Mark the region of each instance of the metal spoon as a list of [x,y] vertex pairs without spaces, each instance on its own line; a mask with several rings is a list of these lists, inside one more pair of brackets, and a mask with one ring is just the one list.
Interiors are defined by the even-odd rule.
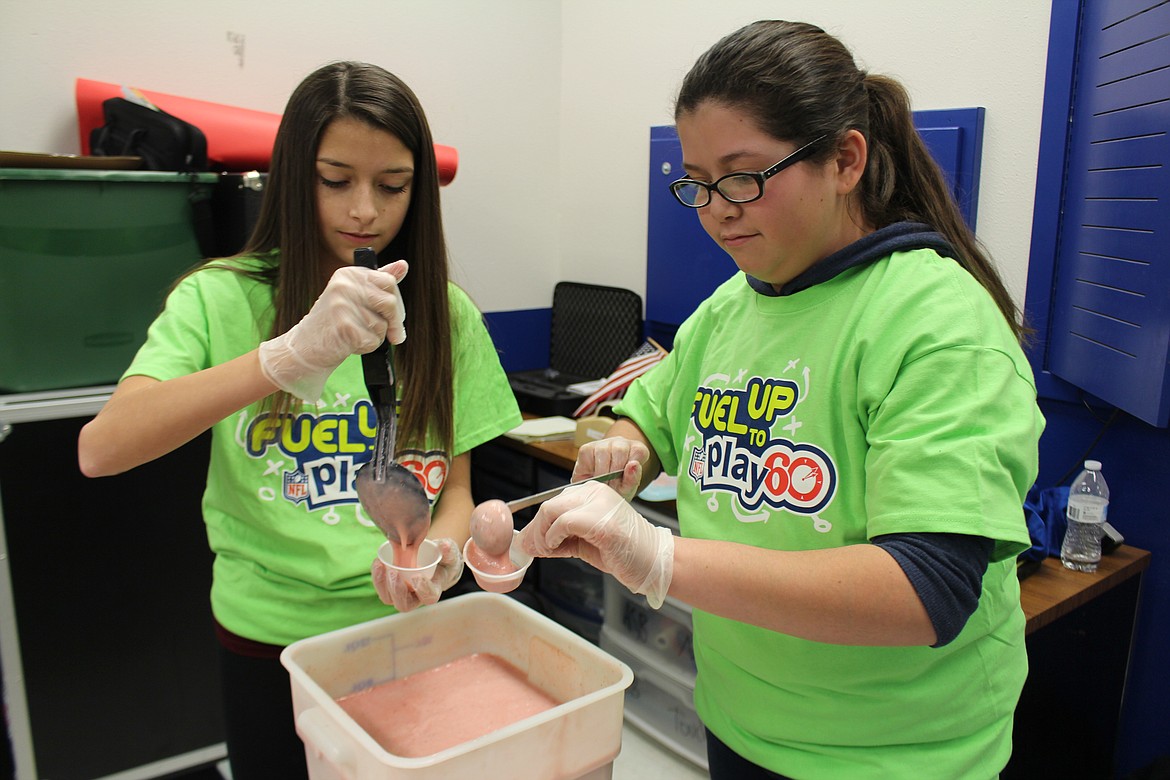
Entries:
[[[358,470],[355,483],[359,499],[367,514],[389,541],[401,550],[416,549],[425,537],[430,525],[430,506],[421,482],[413,473],[394,461],[397,422],[396,401],[396,379],[392,346],[387,341],[362,357],[364,378],[377,416],[377,426],[372,458]],[[372,248],[360,248],[354,251],[354,264],[377,269],[377,256]]]
[[506,502],[507,509],[513,513],[548,500],[558,495],[570,487],[592,481],[606,482],[620,477],[624,472],[624,468],[570,483],[521,498]]

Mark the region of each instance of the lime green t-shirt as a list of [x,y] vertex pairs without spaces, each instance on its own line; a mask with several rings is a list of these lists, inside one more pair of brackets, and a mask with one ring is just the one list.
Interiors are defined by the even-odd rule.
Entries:
[[808,641],[694,610],[695,705],[706,726],[735,752],[773,771],[800,778],[991,778],[1010,756],[1012,717],[1028,666],[1014,557],[1030,545],[1022,505],[1039,467],[1037,445],[1043,425],[1030,366],[1006,322],[985,289],[955,262],[927,249],[899,252],[787,297],[769,297],[755,292],[740,273],[721,286],[680,328],[671,355],[632,386],[616,409],[640,425],[668,471],[678,475],[678,517],[683,536],[727,540],[773,549],[808,550],[859,544],[882,534],[944,532],[984,536],[996,541],[977,609],[955,641],[940,647],[861,647]]
[[[377,421],[363,379],[360,355],[348,357],[328,379],[320,402],[293,409],[296,418],[283,434],[257,402],[213,426],[207,483],[202,505],[209,543],[215,556],[211,602],[215,618],[229,631],[256,641],[280,645],[392,613],[376,596],[369,571],[383,536],[361,509],[353,482],[357,468],[369,458]],[[211,266],[190,275],[175,288],[126,374],[166,380],[222,363],[253,350],[270,330],[273,315],[271,287],[240,273]],[[449,286],[454,376],[454,452],[445,452],[435,444],[399,453],[399,462],[421,478],[432,505],[442,491],[452,458],[517,426],[522,418],[480,313],[461,288]],[[234,261],[253,269],[265,261]]]

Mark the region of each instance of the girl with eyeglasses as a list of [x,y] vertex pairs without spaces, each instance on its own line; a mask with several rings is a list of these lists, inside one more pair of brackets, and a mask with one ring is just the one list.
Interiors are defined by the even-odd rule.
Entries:
[[[659,607],[668,595],[693,607],[696,710],[706,726],[711,778],[994,778],[1011,755],[1012,716],[1027,669],[1015,557],[1031,545],[1021,506],[1037,474],[1041,417],[1031,370],[1022,350],[1020,315],[914,128],[907,93],[896,81],[860,70],[843,43],[811,24],[760,20],[725,37],[699,58],[683,81],[674,110],[686,175],[670,187],[742,271],[717,289],[679,329],[671,355],[630,387],[607,438],[581,448],[573,479],[625,468],[621,482],[578,486],[545,503],[521,538],[535,555],[581,557]],[[646,521],[627,501],[663,469],[677,476],[680,537]]]
[[[93,477],[120,473],[161,456],[211,429],[211,455],[202,509],[214,560],[211,605],[221,651],[226,741],[234,780],[307,777],[305,749],[294,729],[289,678],[278,658],[282,648],[295,641],[436,601],[460,576],[471,511],[470,450],[520,424],[520,413],[481,315],[466,293],[449,281],[434,145],[423,109],[407,84],[379,66],[340,61],[317,69],[294,90],[281,120],[257,225],[239,256],[208,261],[178,282],[109,402],[79,435],[81,472]],[[408,582],[375,557],[384,536],[360,507],[353,480],[358,468],[370,458],[376,421],[359,358],[388,339],[393,342],[400,416],[396,461],[419,478],[432,507],[429,537],[437,541],[443,556],[431,581]],[[354,265],[354,249],[374,248],[378,270]]]

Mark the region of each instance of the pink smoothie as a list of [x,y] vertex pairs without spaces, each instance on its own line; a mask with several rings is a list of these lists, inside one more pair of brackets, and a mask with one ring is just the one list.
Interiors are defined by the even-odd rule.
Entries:
[[422,538],[415,543],[409,545],[400,543],[394,540],[389,540],[393,548],[394,556],[394,565],[403,568],[418,568],[418,556],[421,546]]
[[467,549],[467,563],[479,572],[492,575],[499,575],[510,574],[517,571],[518,567],[512,562],[507,547],[500,555],[489,555],[480,548],[473,538]]
[[470,520],[470,533],[476,545],[485,553],[492,556],[505,555],[511,543],[513,536],[514,522],[512,514],[504,501],[493,499],[481,503],[474,508]]
[[558,702],[528,682],[522,672],[508,661],[489,653],[473,653],[440,666],[387,682],[337,700],[340,706],[387,752],[404,757],[427,756],[474,739],[556,706]]

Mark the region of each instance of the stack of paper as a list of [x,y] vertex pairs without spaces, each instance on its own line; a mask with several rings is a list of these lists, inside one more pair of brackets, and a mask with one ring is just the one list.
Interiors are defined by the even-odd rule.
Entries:
[[526,420],[520,425],[506,434],[510,438],[524,442],[542,442],[564,440],[573,440],[577,425],[575,420],[562,416],[552,416]]

